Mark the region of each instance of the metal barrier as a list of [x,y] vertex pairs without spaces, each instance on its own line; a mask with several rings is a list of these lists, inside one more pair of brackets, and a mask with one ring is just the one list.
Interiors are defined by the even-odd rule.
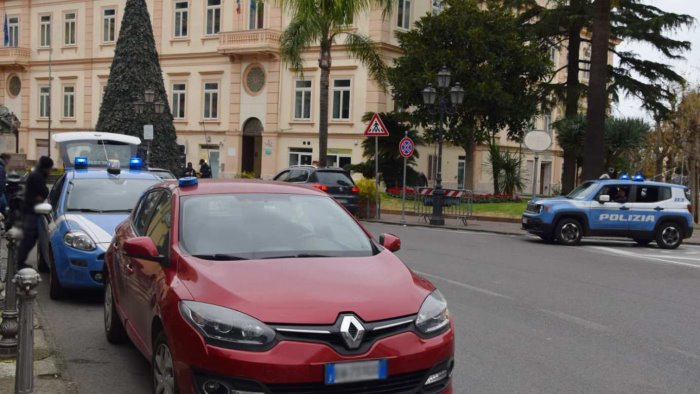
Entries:
[[[473,192],[469,190],[449,189],[443,189],[445,193],[443,209],[443,214],[445,218],[452,218],[459,219],[463,225],[467,225],[467,220],[473,216]],[[418,188],[416,193],[414,193],[414,211],[420,220],[428,222],[432,214],[433,196],[434,188]]]

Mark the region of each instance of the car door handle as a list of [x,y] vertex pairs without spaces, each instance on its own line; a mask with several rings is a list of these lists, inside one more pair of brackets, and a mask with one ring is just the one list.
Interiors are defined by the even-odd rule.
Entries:
[[133,274],[135,271],[132,264],[126,264],[125,267],[127,274]]
[[653,209],[656,211],[662,211],[665,209],[663,208],[658,206]]
[[620,210],[626,211],[631,209],[628,207],[622,206],[624,207],[620,207]]

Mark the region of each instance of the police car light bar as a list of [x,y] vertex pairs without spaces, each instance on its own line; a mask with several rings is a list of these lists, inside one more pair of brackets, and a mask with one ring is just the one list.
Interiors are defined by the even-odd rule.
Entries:
[[143,164],[143,162],[141,158],[139,157],[132,157],[129,162],[129,168],[132,170],[139,170],[142,168]]
[[623,173],[620,177],[619,179],[622,180],[630,180],[630,176],[626,173]]
[[642,182],[645,181],[645,178],[639,171],[633,178],[634,181],[638,181]]
[[178,182],[180,187],[189,186],[194,186],[198,184],[198,179],[195,177],[182,177],[184,178],[179,178]]
[[74,165],[75,169],[87,169],[88,167],[88,158],[86,157],[79,156],[74,158]]

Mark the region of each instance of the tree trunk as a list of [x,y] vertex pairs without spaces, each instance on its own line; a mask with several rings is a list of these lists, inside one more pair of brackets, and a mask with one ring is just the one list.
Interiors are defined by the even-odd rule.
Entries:
[[328,126],[329,120],[329,85],[331,62],[331,46],[330,42],[325,42],[321,44],[321,56],[319,60],[319,67],[321,71],[320,85],[319,112],[319,154],[318,165],[321,167],[327,167],[327,161]]
[[658,154],[655,161],[655,168],[656,174],[654,175],[661,175],[661,177],[660,181],[666,181],[666,174],[665,174],[663,169],[664,159],[665,155],[659,154]]
[[471,143],[464,147],[465,153],[465,164],[464,185],[464,189],[474,191],[474,177],[475,155],[475,145],[472,141]]
[[592,44],[592,50],[588,96],[587,121],[584,149],[583,178],[587,180],[598,178],[604,171],[605,148],[604,141],[604,130],[608,97],[607,91],[608,71],[608,57],[610,29],[611,0],[596,0],[594,4],[594,12]]
[[[580,97],[579,76],[579,72],[580,52],[582,25],[576,24],[570,27],[568,34],[567,76],[566,87],[565,116],[568,119],[572,119],[578,115]],[[569,193],[575,187],[576,179],[576,162],[577,158],[575,152],[568,150],[564,150],[563,160],[562,187],[561,191],[564,195]]]

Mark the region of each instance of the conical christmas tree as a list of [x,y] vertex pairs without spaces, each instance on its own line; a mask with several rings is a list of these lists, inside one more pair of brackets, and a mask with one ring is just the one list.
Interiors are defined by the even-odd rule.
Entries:
[[[150,166],[166,168],[175,173],[179,172],[179,155],[173,119],[167,98],[147,6],[145,0],[127,0],[123,18],[108,81],[104,95],[96,128],[101,131],[131,135],[143,138],[143,125],[152,124],[154,128],[154,138],[151,145]],[[163,101],[165,108],[162,114],[155,113],[153,106],[147,107],[141,115],[136,112],[135,103],[144,100],[144,92],[149,89],[156,93],[154,102]],[[141,157],[146,157],[145,141],[139,150]]]

